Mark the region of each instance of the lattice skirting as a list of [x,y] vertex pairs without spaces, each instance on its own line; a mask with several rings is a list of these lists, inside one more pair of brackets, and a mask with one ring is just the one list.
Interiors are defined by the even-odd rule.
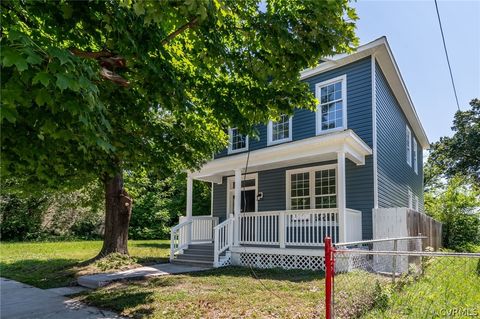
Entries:
[[287,255],[275,254],[246,253],[245,253],[240,253],[239,260],[241,266],[249,266],[257,268],[275,268],[292,269],[315,270],[325,270],[325,262],[324,257],[320,256]]

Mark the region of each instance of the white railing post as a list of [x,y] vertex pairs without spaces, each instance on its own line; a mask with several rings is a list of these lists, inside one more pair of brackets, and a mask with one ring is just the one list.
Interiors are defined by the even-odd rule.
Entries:
[[219,233],[220,229],[216,227],[214,229],[214,263],[214,267],[218,267],[219,261],[219,244],[220,246],[219,237]]
[[238,246],[239,242],[240,224],[241,199],[241,168],[237,168],[239,169],[235,169],[235,188],[234,192],[235,196],[234,203],[234,214],[235,218],[234,227],[234,246]]
[[[190,174],[188,174],[187,179],[186,201],[186,213],[187,221],[192,220],[193,195],[193,179]],[[186,238],[185,238],[187,245],[191,243],[192,233],[192,229],[191,224],[187,229],[186,234]]]
[[175,238],[174,231],[171,231],[171,235],[170,238],[171,236],[170,249],[170,260],[171,262],[174,258],[175,248]]
[[[233,223],[229,223],[228,226],[228,244],[230,247],[233,246],[234,240],[234,234],[233,236],[234,230],[234,225]],[[230,214],[230,219],[233,220],[233,214]]]
[[338,168],[337,177],[338,175],[337,182],[337,197],[338,217],[339,239],[340,242],[346,242],[346,225],[345,220],[346,220],[345,216],[346,212],[346,194],[345,171],[345,152],[337,152],[337,162]]
[[280,248],[284,248],[286,247],[285,243],[286,239],[286,225],[285,221],[286,217],[286,212],[280,212],[278,216],[278,226],[279,244]]

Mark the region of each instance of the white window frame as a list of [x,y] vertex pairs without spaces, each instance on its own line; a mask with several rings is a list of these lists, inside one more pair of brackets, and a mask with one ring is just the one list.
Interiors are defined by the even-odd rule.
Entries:
[[289,134],[286,138],[274,141],[273,138],[273,123],[275,122],[270,120],[267,126],[267,146],[279,144],[286,142],[292,141],[292,116],[289,116]]
[[414,171],[418,176],[418,152],[417,148],[418,146],[417,142],[415,138],[413,138],[413,161]]
[[413,209],[413,194],[410,188],[408,188],[408,207],[409,209]]
[[407,163],[411,168],[412,164],[412,137],[410,128],[406,124],[406,159]]
[[[318,103],[316,113],[316,135],[318,135],[332,132],[344,130],[348,127],[347,124],[347,75],[346,74],[315,84],[315,93]],[[334,83],[338,82],[341,81],[342,85],[342,127],[337,127],[332,129],[322,130],[322,126],[321,119],[322,121],[321,110],[321,105],[322,107],[321,98],[321,88]]]
[[233,130],[238,128],[229,128],[228,132],[229,136],[229,143],[228,150],[228,154],[234,154],[240,152],[247,151],[249,147],[249,137],[247,134],[245,137],[245,147],[243,148],[236,149],[232,149],[233,139]]
[[[228,219],[230,214],[234,214],[234,202],[235,188],[233,187],[235,180],[235,176],[231,176],[227,178],[227,201],[226,218]],[[255,190],[255,212],[258,212],[258,174],[256,173],[246,174],[246,177],[243,173],[241,176],[241,181],[255,180],[255,186],[241,187],[241,192],[245,190],[245,191],[250,190]]]
[[[339,193],[338,180],[338,164],[329,164],[325,165],[310,167],[288,170],[286,172],[286,206],[287,210],[291,210],[291,175],[293,174],[304,173],[309,172],[309,185],[310,209],[315,209],[315,173],[317,171],[333,169],[335,170],[335,176],[336,192],[335,194],[337,198],[337,208],[323,208],[324,209],[338,209],[338,197]],[[318,208],[318,210],[322,209],[322,208]]]
[[414,210],[418,212],[419,210],[419,199],[417,195],[414,195],[413,208]]

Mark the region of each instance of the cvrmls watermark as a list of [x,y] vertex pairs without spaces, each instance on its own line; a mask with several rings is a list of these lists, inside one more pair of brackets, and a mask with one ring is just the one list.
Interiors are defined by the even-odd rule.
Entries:
[[454,308],[441,308],[439,312],[441,316],[448,317],[454,317],[458,316],[467,317],[479,317],[480,313],[479,309],[475,308],[474,308],[452,307]]

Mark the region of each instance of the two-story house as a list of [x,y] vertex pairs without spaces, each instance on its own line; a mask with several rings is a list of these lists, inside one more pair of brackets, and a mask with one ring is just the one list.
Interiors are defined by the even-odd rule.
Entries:
[[[386,39],[382,37],[358,48],[355,53],[338,55],[324,60],[316,67],[301,72],[301,79],[307,82],[318,101],[316,112],[298,108],[292,116],[282,116],[279,120],[258,127],[259,138],[244,136],[235,127],[229,130],[230,143],[228,149],[218,154],[198,171],[189,174],[187,184],[187,215],[172,230],[172,244],[171,259],[178,262],[201,263],[218,266],[230,264],[247,265],[253,263],[262,267],[307,268],[315,269],[323,268],[323,241],[327,235],[335,242],[348,242],[373,238],[372,213],[373,208],[408,207],[418,211],[423,211],[423,150],[430,146]],[[192,216],[192,179],[212,182],[211,214],[207,216]]]

